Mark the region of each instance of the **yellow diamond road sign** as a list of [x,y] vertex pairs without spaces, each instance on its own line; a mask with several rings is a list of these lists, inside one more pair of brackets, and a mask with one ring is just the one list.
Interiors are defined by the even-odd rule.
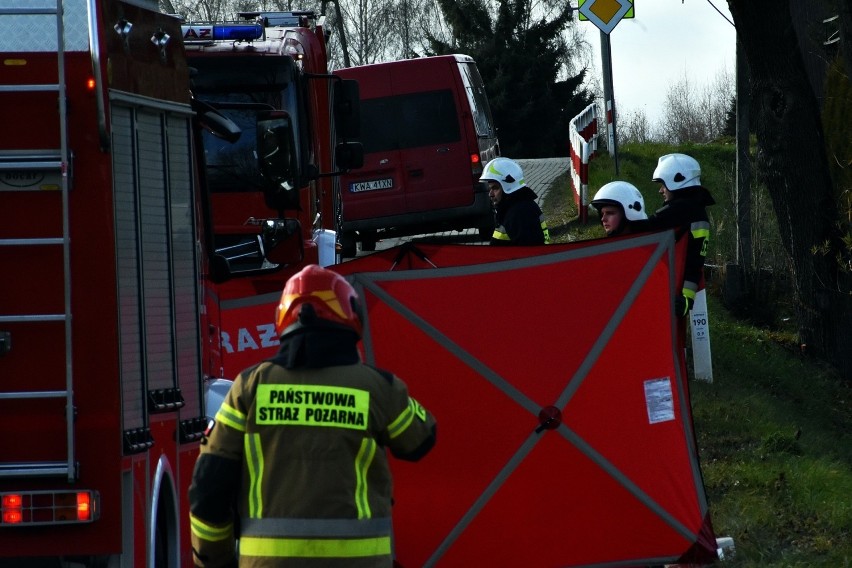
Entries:
[[603,33],[609,34],[619,21],[624,17],[632,17],[633,13],[633,0],[580,0],[579,5],[580,19],[592,21]]

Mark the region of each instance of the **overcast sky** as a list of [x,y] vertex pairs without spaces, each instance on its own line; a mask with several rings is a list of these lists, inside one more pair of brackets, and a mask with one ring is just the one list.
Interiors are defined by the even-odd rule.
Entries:
[[[732,20],[726,0],[634,0],[635,18],[621,20],[610,34],[612,57],[614,92],[618,108],[622,112],[643,109],[652,125],[660,120],[668,87],[686,76],[694,87],[700,90],[715,79],[720,72],[727,71],[734,81],[736,40],[734,27],[725,19]],[[592,22],[580,22],[594,50],[596,58],[596,72],[600,75],[600,31]],[[717,6],[725,18],[712,7]]]

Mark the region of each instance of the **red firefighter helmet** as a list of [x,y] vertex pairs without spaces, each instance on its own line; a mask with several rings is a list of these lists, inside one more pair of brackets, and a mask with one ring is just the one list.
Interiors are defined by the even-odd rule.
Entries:
[[283,290],[275,316],[276,331],[279,338],[300,328],[293,324],[311,325],[300,318],[303,306],[310,305],[316,317],[323,321],[341,325],[353,330],[361,338],[362,326],[359,310],[358,296],[354,289],[341,275],[312,263],[303,269],[288,280]]

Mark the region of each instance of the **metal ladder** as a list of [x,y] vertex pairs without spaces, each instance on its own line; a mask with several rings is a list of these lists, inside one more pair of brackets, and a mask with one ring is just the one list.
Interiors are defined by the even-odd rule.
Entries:
[[68,175],[69,153],[67,135],[65,70],[65,45],[62,0],[56,0],[56,6],[33,8],[22,7],[0,8],[0,18],[12,16],[52,16],[56,27],[58,76],[56,84],[13,85],[0,85],[0,92],[56,92],[58,97],[60,142],[60,149],[0,151],[0,171],[29,170],[41,170],[59,172],[62,207],[62,235],[50,238],[22,238],[0,239],[0,246],[8,247],[51,246],[61,246],[63,251],[64,313],[20,315],[0,315],[0,324],[27,322],[34,323],[62,321],[65,327],[65,390],[48,390],[20,392],[0,392],[0,399],[65,399],[66,440],[66,459],[62,461],[28,462],[12,462],[0,463],[0,477],[66,476],[69,482],[75,481],[77,477],[75,454],[72,348],[69,210],[69,184]]

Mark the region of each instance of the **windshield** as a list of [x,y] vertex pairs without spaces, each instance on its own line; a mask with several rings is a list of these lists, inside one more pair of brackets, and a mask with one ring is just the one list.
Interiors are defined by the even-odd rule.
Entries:
[[[271,110],[284,110],[288,112],[296,132],[307,132],[307,125],[300,110],[300,100],[289,58],[272,59],[266,58],[199,58],[190,64],[199,71],[193,79],[194,92],[198,98],[219,110],[238,125],[242,131],[239,141],[232,144],[205,131],[203,135],[208,185],[212,192],[243,192],[262,191],[267,182],[262,177],[258,166],[256,146],[256,123],[258,113]],[[296,147],[297,157],[301,161],[301,148]]]
[[215,192],[228,191],[262,191],[265,184],[258,167],[256,147],[256,125],[258,111],[274,109],[271,105],[234,101],[245,98],[238,95],[209,97],[206,101],[212,105],[237,124],[242,132],[239,139],[233,144],[204,130],[203,139],[208,183],[211,190]]

